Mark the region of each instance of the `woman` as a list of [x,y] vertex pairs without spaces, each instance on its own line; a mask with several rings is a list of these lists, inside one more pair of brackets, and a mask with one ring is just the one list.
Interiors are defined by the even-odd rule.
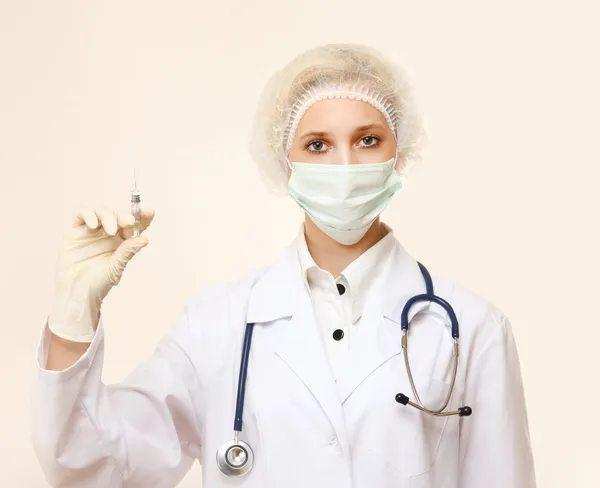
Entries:
[[[148,241],[143,235],[132,237],[133,217],[104,210],[86,211],[79,214],[60,261],[54,305],[42,334],[34,425],[36,453],[50,482],[60,487],[173,487],[197,459],[202,463],[204,487],[390,487],[529,488],[535,485],[525,406],[516,348],[508,319],[491,304],[448,280],[433,278],[433,292],[451,304],[460,327],[460,356],[454,381],[454,343],[444,302],[417,301],[408,309],[410,368],[418,396],[414,394],[403,349],[402,315],[409,298],[426,293],[427,273],[405,250],[378,216],[402,186],[401,174],[417,156],[423,132],[405,75],[377,52],[362,46],[332,45],[315,48],[294,60],[271,80],[260,103],[251,152],[271,182],[286,190],[306,212],[305,223],[295,240],[272,267],[251,273],[240,281],[197,293],[153,356],[135,370],[122,385],[105,386],[101,381],[104,347],[100,305],[112,286],[117,284],[127,263]],[[453,392],[446,409],[462,415],[435,416],[414,406],[440,411],[449,392]],[[242,351],[250,351],[248,373],[239,380]],[[235,412],[238,387],[246,392],[243,411]],[[154,213],[146,210],[141,230],[151,223]],[[234,415],[238,440],[231,431]]]

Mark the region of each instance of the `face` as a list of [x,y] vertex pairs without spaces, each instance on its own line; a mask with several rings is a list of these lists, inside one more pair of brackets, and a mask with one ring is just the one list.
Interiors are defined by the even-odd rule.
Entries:
[[396,141],[382,113],[366,102],[348,99],[326,99],[313,104],[306,112],[300,121],[288,158],[292,162],[331,164],[359,164],[385,162],[396,156]]

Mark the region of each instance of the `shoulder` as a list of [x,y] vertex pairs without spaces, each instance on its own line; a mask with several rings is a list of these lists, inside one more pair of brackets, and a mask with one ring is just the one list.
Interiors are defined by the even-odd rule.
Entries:
[[170,336],[194,363],[199,370],[211,371],[228,358],[245,329],[247,304],[251,289],[264,273],[266,269],[256,269],[249,272],[240,279],[213,284],[204,287],[196,292],[185,302],[182,315]]
[[269,268],[264,267],[251,270],[239,279],[212,284],[202,288],[192,295],[185,304],[185,311],[191,317],[205,317],[209,316],[214,318],[218,317],[225,319],[234,309],[243,312],[251,291],[253,287]]
[[448,301],[455,311],[459,322],[461,338],[461,342],[475,342],[479,343],[492,341],[503,342],[511,332],[511,326],[510,321],[504,312],[494,303],[480,294],[452,279],[441,276],[433,276],[436,294]]

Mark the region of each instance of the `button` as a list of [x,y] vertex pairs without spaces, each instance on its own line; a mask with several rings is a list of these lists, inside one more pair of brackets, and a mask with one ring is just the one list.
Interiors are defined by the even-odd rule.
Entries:
[[334,340],[338,341],[342,339],[344,336],[344,331],[340,329],[336,329],[333,333],[332,335]]
[[339,283],[337,283],[337,287],[339,295],[343,295],[344,294],[346,290],[343,284]]
[[336,437],[335,437],[330,440],[329,445],[336,449],[337,450],[339,450],[339,443]]

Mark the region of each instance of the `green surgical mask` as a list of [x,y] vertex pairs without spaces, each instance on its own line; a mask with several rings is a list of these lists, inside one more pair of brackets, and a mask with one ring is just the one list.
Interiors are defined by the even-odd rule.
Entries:
[[351,245],[361,240],[376,219],[387,206],[393,197],[403,186],[403,178],[394,170],[395,158],[386,162],[365,164],[319,164],[295,162],[290,163],[291,175],[288,184],[289,192],[292,197],[318,227],[331,238],[344,245]]

